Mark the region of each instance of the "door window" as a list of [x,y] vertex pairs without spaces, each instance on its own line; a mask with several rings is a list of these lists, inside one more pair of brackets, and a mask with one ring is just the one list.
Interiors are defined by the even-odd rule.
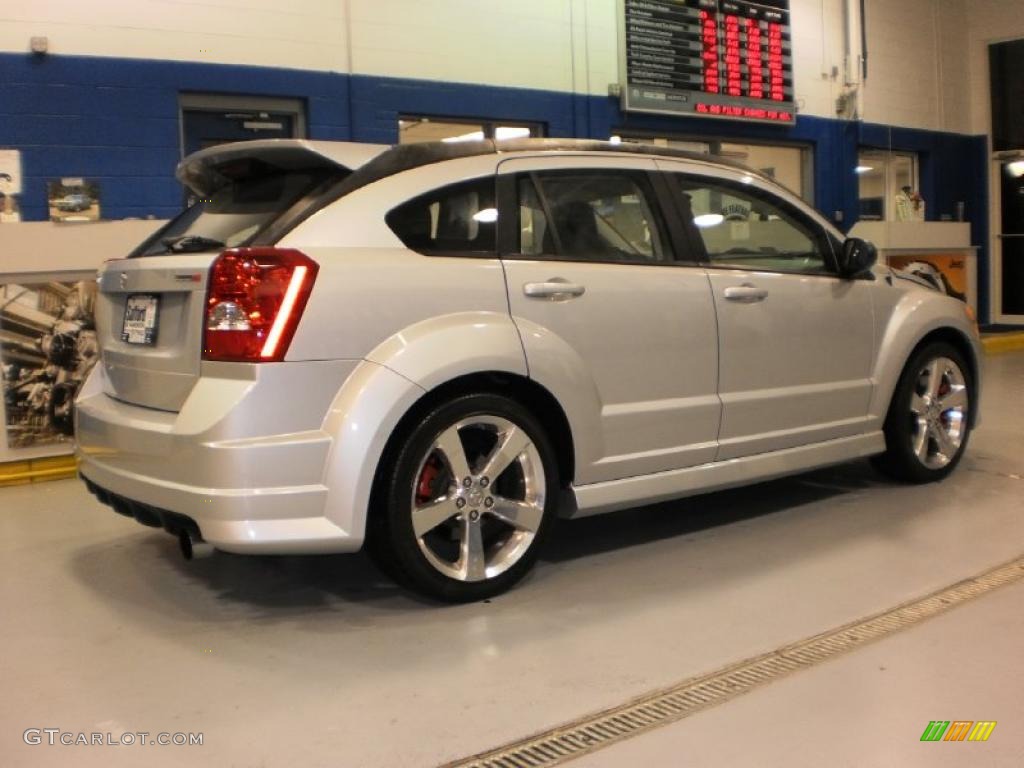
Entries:
[[859,205],[859,220],[907,221],[923,220],[925,212],[918,193],[918,164],[916,154],[863,150],[858,155],[858,163],[855,169],[858,179]]
[[492,254],[495,250],[495,236],[498,213],[495,202],[495,184],[493,176],[450,185],[419,196],[392,210],[386,217],[387,224],[408,248],[419,252],[437,254],[482,253]]
[[827,240],[819,230],[801,218],[784,203],[767,193],[740,185],[733,185],[676,175],[676,181],[682,193],[683,208],[682,217],[691,239],[702,245],[711,266],[807,274],[833,274],[832,259]]
[[646,174],[641,172],[573,171],[548,172],[519,176],[518,181],[519,209],[519,252],[531,256],[548,256],[572,260],[653,263],[668,261],[671,257],[652,202],[653,196]]
[[1000,252],[1001,311],[1004,316],[1024,316],[1024,162],[1019,160],[1001,164],[999,172],[1000,184],[1000,216],[1001,230],[999,234]]

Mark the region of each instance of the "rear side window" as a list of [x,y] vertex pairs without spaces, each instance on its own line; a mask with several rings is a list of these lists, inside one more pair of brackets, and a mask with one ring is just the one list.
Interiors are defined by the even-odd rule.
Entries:
[[494,253],[496,246],[496,224],[498,216],[495,200],[495,182],[493,176],[444,187],[419,196],[392,210],[386,217],[386,223],[407,248],[429,254]]
[[653,195],[645,174],[632,172],[588,171],[552,171],[521,176],[518,181],[520,253],[532,256],[545,255],[574,260],[655,263],[671,259],[652,201]]
[[281,169],[256,159],[244,159],[216,169],[223,177],[223,184],[207,198],[200,199],[156,233],[133,253],[132,258],[245,246],[302,200],[344,177],[348,172],[338,168]]

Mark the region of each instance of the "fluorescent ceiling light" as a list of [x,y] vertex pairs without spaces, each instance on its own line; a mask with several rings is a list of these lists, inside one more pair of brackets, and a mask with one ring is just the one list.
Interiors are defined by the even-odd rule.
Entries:
[[700,228],[707,228],[716,226],[720,224],[724,221],[724,215],[711,213],[694,216],[693,223]]
[[1018,178],[1024,176],[1024,160],[1018,160],[1008,163],[1006,167],[1008,171],[1013,177]]
[[859,165],[854,168],[856,174],[863,174],[868,172],[874,170],[873,166]]
[[498,210],[492,207],[481,210],[471,217],[476,221],[482,223],[493,223],[497,221],[498,217]]

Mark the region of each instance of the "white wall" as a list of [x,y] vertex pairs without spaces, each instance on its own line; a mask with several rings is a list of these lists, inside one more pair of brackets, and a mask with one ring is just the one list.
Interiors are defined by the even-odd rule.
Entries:
[[[48,35],[53,53],[262,65],[603,94],[618,79],[617,0],[288,0],[9,0],[0,6],[0,51],[26,51],[31,35]],[[987,111],[987,64],[981,40],[1024,34],[1022,0],[867,0],[870,76],[864,87],[862,117],[873,122],[961,132],[984,131]],[[791,0],[795,61],[795,91],[801,113],[833,118],[843,79],[832,79],[832,69],[844,70],[843,0]]]
[[30,36],[48,36],[51,53],[260,65],[306,69],[345,71],[346,55],[343,15],[344,3],[337,0],[135,0],[7,0],[0,4],[0,51],[28,51]]
[[988,45],[992,43],[1024,38],[1024,0],[967,0],[969,14],[968,35],[968,46],[962,61],[967,64],[971,124],[969,129],[974,133],[990,133],[991,127]]
[[869,0],[866,9],[868,40],[869,77],[864,90],[863,119],[873,122],[969,133],[970,125],[967,98],[968,80],[963,58],[967,43],[967,17],[966,0]]

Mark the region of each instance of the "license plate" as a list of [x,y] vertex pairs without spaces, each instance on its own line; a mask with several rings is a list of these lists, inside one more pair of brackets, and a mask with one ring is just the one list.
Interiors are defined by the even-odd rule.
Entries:
[[121,337],[123,341],[130,344],[145,345],[153,345],[156,339],[159,302],[159,297],[155,295],[136,294],[128,297],[125,308],[123,327]]

